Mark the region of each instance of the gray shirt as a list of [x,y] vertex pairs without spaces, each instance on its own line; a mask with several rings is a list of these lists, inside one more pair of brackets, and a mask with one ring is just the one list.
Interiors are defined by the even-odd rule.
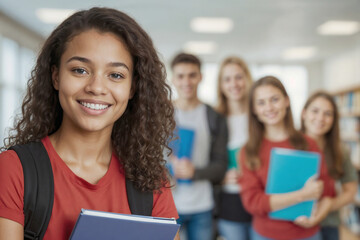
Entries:
[[[179,109],[175,109],[175,118],[178,127],[182,127],[194,130],[195,134],[193,148],[192,158],[191,160],[196,169],[204,168],[209,164],[210,142],[210,135],[206,111],[206,107],[204,104],[200,104],[195,108],[188,111],[184,111]],[[211,210],[214,205],[211,182],[205,178],[201,180],[193,180],[189,183],[177,183],[173,191],[174,200],[178,211],[181,214],[189,214]]]

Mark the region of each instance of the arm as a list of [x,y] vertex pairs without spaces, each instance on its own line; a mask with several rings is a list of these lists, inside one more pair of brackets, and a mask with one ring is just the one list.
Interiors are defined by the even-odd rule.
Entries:
[[302,189],[293,192],[280,194],[274,194],[270,195],[270,205],[271,211],[279,210],[301,202],[311,200],[315,200],[319,199],[323,191],[323,182],[318,180],[315,180],[312,176],[306,183]]
[[227,128],[226,119],[220,115],[214,112],[214,110],[208,110],[208,118],[216,118],[216,131],[212,131],[214,132],[211,137],[210,154],[209,164],[204,168],[199,169],[195,169],[193,179],[196,180],[207,179],[214,183],[220,183],[222,180],[226,171],[228,158],[227,153],[228,130]]
[[331,207],[331,211],[336,211],[340,209],[342,207],[348,204],[353,202],[356,194],[357,192],[357,186],[358,188],[357,182],[353,181],[355,182],[351,182],[343,183],[342,186],[342,193],[340,194],[335,198],[334,199]]
[[331,211],[336,211],[340,209],[342,207],[348,204],[353,202],[356,194],[357,193],[358,183],[357,185],[358,181],[357,173],[350,159],[349,152],[346,148],[343,147],[343,165],[344,175],[340,178],[342,185],[342,190],[334,199],[332,206]]
[[24,238],[23,226],[20,224],[14,221],[3,218],[0,217],[0,240],[23,240]]
[[325,197],[319,201],[318,204],[317,209],[316,209],[314,214],[309,218],[302,216],[298,217],[294,222],[296,224],[300,226],[305,228],[309,228],[319,224],[328,214],[330,212],[332,203],[333,201],[332,199],[328,197]]
[[315,180],[314,178],[310,178],[307,182],[302,189],[293,192],[281,194],[275,194],[269,195],[265,193],[265,183],[261,180],[267,172],[267,169],[260,169],[255,171],[251,171],[246,165],[245,162],[246,158],[245,153],[245,149],[242,149],[240,153],[240,159],[242,174],[239,181],[242,187],[241,195],[245,208],[253,215],[267,215],[271,211],[278,210],[303,201],[313,199],[318,199],[322,192],[322,181]]

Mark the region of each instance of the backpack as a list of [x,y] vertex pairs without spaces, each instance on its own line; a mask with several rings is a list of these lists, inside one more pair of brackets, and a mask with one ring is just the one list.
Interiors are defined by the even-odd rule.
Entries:
[[[52,211],[54,198],[54,182],[52,169],[50,160],[44,145],[40,142],[32,142],[27,144],[13,146],[8,150],[14,150],[17,154],[22,164],[24,177],[24,212],[25,216],[24,235],[24,240],[42,240],[48,226]],[[126,188],[129,206],[132,214],[151,216],[153,201],[153,192],[143,192],[137,189],[132,182],[126,179]]]

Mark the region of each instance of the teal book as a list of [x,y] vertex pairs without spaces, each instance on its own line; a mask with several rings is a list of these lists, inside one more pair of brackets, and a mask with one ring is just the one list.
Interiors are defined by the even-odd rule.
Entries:
[[238,153],[240,149],[240,147],[236,147],[238,148],[228,148],[228,169],[232,169],[236,168],[237,170],[238,166],[237,159]]
[[70,237],[70,240],[110,240],[114,239],[129,240],[137,240],[141,239],[154,240],[173,240],[180,226],[175,219],[165,218],[161,218],[145,216],[114,213],[82,209],[78,218],[75,226]]
[[[286,193],[299,190],[303,187],[308,179],[313,176],[319,175],[320,163],[320,154],[313,152],[279,148],[273,148],[271,151],[269,168],[268,172],[266,189],[265,190],[266,194],[277,194]],[[273,219],[293,221],[300,216],[305,216],[310,217],[315,203],[315,201],[305,201],[300,203],[280,210],[274,211],[269,213],[269,217]]]

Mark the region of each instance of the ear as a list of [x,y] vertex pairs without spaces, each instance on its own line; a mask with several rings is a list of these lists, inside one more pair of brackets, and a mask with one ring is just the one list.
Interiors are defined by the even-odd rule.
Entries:
[[58,68],[54,65],[54,67],[53,65],[51,69],[52,75],[51,73],[53,86],[56,90],[59,90],[59,72]]

